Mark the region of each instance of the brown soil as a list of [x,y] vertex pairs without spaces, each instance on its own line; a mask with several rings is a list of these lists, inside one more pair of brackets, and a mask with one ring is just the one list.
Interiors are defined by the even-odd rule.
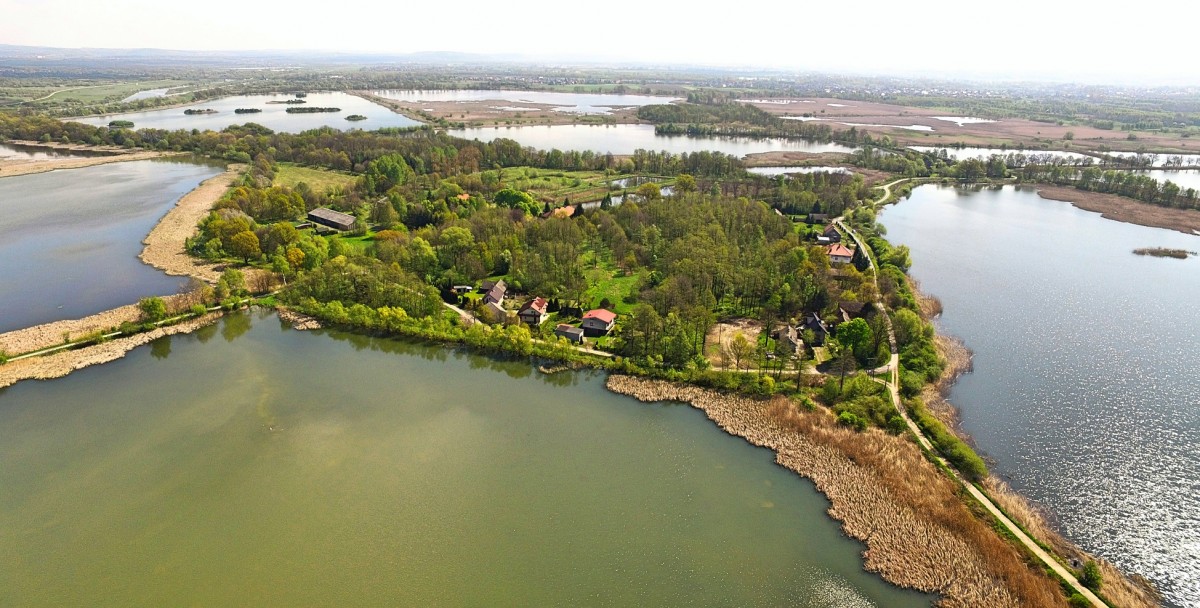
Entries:
[[[774,114],[799,116],[806,113],[831,121],[834,128],[849,128],[835,121],[877,124],[885,126],[858,126],[858,130],[891,137],[897,144],[941,146],[961,143],[974,146],[991,147],[1003,145],[1048,150],[1094,150],[1103,146],[1116,151],[1137,151],[1141,149],[1166,152],[1189,153],[1200,152],[1200,144],[1180,138],[1177,134],[1137,133],[1138,140],[1128,140],[1128,132],[1097,129],[1089,126],[1060,125],[1021,119],[1002,119],[996,122],[960,126],[932,117],[951,115],[955,112],[890,104],[820,98],[802,98],[787,104],[771,103],[752,104]],[[897,126],[924,125],[934,128],[932,132],[916,131],[897,128]],[[1064,139],[1069,131],[1075,138],[1069,141]],[[829,103],[841,104],[847,107],[833,107]]]
[[766,402],[685,385],[614,375],[608,379],[608,389],[649,402],[666,400],[683,401],[701,409],[726,432],[775,451],[778,464],[812,480],[832,504],[828,514],[841,523],[846,534],[865,543],[865,568],[900,586],[942,595],[939,606],[1034,606],[1047,607],[1066,606],[1058,585],[1026,562],[1023,554],[993,531],[989,522],[973,514],[958,496],[958,487],[930,464],[912,441],[873,430],[860,434],[836,425],[827,411],[804,412],[782,397]]
[[[554,111],[554,105],[498,100],[456,101],[419,101],[413,102],[390,99],[357,90],[354,94],[414,119],[427,122],[441,118],[454,123],[462,122],[472,126],[603,124],[639,123],[636,107],[616,108],[608,115],[583,115]],[[533,108],[530,110],[505,110],[504,107]]]
[[218,265],[198,260],[188,255],[185,250],[185,240],[196,232],[197,225],[209,212],[213,205],[239,177],[245,165],[233,164],[222,174],[209,179],[181,198],[153,229],[143,242],[145,247],[139,257],[144,262],[174,276],[193,276],[214,284],[219,278],[223,268]]
[[1200,233],[1200,211],[1168,208],[1148,204],[1116,195],[1084,191],[1069,187],[1051,186],[1038,186],[1037,191],[1041,197],[1051,200],[1068,202],[1081,209],[1101,213],[1103,218],[1145,226],[1170,229],[1189,234]]
[[88,366],[106,363],[121,358],[132,349],[162,337],[182,333],[189,333],[214,322],[222,315],[218,312],[176,325],[160,328],[147,332],[113,340],[85,348],[58,353],[42,357],[33,357],[0,365],[0,389],[22,380],[33,379],[44,380],[65,376],[74,371]]
[[0,177],[10,177],[60,170],[73,169],[122,162],[160,158],[168,156],[177,156],[182,153],[139,150],[133,151],[118,148],[72,145],[35,142],[13,141],[23,145],[69,150],[87,150],[95,152],[111,152],[111,155],[84,157],[37,160],[19,159],[0,159]]

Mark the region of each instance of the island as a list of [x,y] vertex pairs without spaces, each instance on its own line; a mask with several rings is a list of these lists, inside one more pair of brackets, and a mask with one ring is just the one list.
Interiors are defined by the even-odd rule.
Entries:
[[333,113],[340,112],[342,108],[330,107],[291,107],[286,109],[286,113]]
[[288,100],[273,100],[265,102],[268,104],[282,104],[286,105],[305,104],[308,102],[303,99],[290,99]]
[[219,111],[214,109],[209,108],[205,108],[201,109],[186,109],[184,112],[185,115],[196,115],[215,114]]
[[238,108],[233,111],[237,114],[243,114],[260,113],[263,111],[258,108]]
[[344,118],[349,121],[360,121],[367,120],[366,116],[359,114],[353,114]]
[[114,120],[108,123],[109,128],[132,128],[136,125],[131,121],[125,120]]

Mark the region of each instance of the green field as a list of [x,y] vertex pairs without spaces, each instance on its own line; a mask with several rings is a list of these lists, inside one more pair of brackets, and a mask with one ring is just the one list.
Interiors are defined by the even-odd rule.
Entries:
[[143,90],[178,87],[191,84],[187,81],[169,79],[162,80],[127,82],[105,82],[97,81],[81,84],[74,80],[70,86],[57,86],[47,85],[24,87],[0,87],[0,99],[6,99],[9,103],[18,102],[36,102],[48,105],[73,100],[85,103],[97,103],[105,101],[117,101]]
[[620,315],[625,315],[631,313],[634,303],[625,301],[627,297],[637,294],[641,277],[640,273],[629,274],[606,263],[597,268],[588,269],[584,273],[588,283],[589,287],[585,293],[587,304],[597,307],[602,299],[607,298],[612,304],[610,309]]
[[313,191],[321,193],[328,193],[330,188],[350,189],[358,177],[351,174],[322,169],[317,169],[288,164],[280,163],[276,172],[274,185],[285,186],[293,188],[302,182],[306,183]]
[[[514,167],[501,170],[500,179],[504,186],[528,192],[540,201],[558,204],[568,199],[573,203],[593,202],[603,199],[606,193],[621,194],[622,188],[611,189],[609,185],[613,180],[633,176],[595,171],[569,171],[528,167]],[[669,185],[674,180],[667,178],[655,180],[662,185]],[[483,176],[477,172],[476,177]]]

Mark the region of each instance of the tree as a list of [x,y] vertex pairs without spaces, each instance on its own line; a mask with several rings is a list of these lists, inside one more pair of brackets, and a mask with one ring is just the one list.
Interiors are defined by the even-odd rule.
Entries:
[[241,295],[247,292],[247,285],[244,274],[239,270],[232,268],[228,268],[222,273],[217,286],[223,284],[228,292],[226,295]]
[[753,354],[755,350],[754,346],[746,337],[742,332],[737,332],[731,339],[728,347],[729,355],[733,357],[735,361],[735,365],[737,369],[742,369],[742,361]]
[[139,300],[138,307],[141,312],[143,320],[149,322],[158,322],[165,318],[167,314],[167,307],[164,300],[159,297],[149,297]]
[[613,205],[613,200],[611,194],[606,193],[600,204],[600,208],[604,210],[611,209]]
[[859,318],[840,324],[835,331],[838,342],[845,347],[861,362],[865,362],[868,357],[874,355],[870,351],[873,339],[871,328],[865,320]]
[[1096,562],[1089,559],[1083,567],[1080,576],[1080,582],[1086,587],[1094,591],[1098,591],[1102,584],[1102,575]]
[[249,264],[251,260],[259,258],[262,254],[258,237],[251,231],[247,230],[236,234],[231,238],[229,247],[232,254],[243,259],[245,264]]
[[685,194],[695,192],[697,188],[695,179],[692,175],[686,174],[681,174],[677,176],[675,184],[675,190]]
[[856,364],[852,349],[841,344],[837,340],[829,342],[829,347],[833,354],[832,368],[839,374],[839,394],[845,390],[845,379],[848,374],[856,369]]
[[657,184],[647,183],[638,187],[635,192],[642,200],[650,201],[661,199],[661,189]]

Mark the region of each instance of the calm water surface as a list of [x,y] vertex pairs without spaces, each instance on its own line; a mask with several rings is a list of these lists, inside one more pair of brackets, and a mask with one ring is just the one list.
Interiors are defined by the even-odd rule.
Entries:
[[115,163],[73,170],[0,178],[0,333],[56,320],[76,318],[135,302],[141,297],[177,293],[181,280],[144,264],[138,258],[144,237],[179,198],[206,179],[220,173],[221,167],[196,163],[157,160]]
[[1132,255],[1134,247],[1163,246],[1200,251],[1200,237],[1115,222],[1011,187],[977,192],[923,185],[907,200],[881,213],[891,241],[912,248],[912,275],[945,304],[939,330],[960,337],[974,352],[974,372],[960,379],[950,398],[962,412],[963,426],[1013,486],[1050,510],[1068,537],[1129,571],[1149,577],[1166,593],[1172,606],[1200,607],[1200,383],[1200,306],[1200,259],[1176,260]]
[[1025,150],[1011,149],[967,147],[959,148],[939,146],[910,146],[911,149],[923,152],[928,152],[945,149],[951,159],[958,159],[971,158],[986,159],[993,155],[1006,156],[1010,154],[1023,154],[1027,156],[1051,156],[1074,160],[1092,159],[1095,163],[1099,164],[1099,159],[1089,155],[1075,152],[1061,151]]
[[[289,94],[235,96],[201,102],[180,107],[75,119],[76,121],[104,127],[114,120],[128,120],[134,122],[134,128],[221,130],[231,125],[253,122],[279,132],[294,133],[327,126],[341,130],[354,129],[372,130],[387,127],[408,127],[422,124],[364,99],[342,92],[308,93],[303,106],[291,106],[284,104],[268,104],[267,101],[283,101],[296,98]],[[287,114],[287,107],[341,107],[340,113]],[[187,115],[183,112],[190,108],[204,108],[218,110],[217,114]],[[259,108],[261,113],[235,114],[237,108]],[[367,120],[352,122],[344,119],[351,114],[365,115]]]
[[776,151],[833,152],[852,152],[854,148],[834,143],[823,143],[800,140],[733,137],[697,137],[656,135],[653,125],[633,124],[613,125],[570,125],[467,128],[447,131],[451,136],[489,141],[499,138],[513,139],[522,145],[543,149],[575,150],[628,155],[639,149],[677,153],[707,151],[716,151],[740,157],[752,153]]
[[0,143],[0,159],[39,160],[70,158],[88,156],[88,154],[48,148],[10,143]]
[[476,90],[385,90],[373,92],[378,96],[408,102],[470,102],[489,101],[506,102],[501,108],[517,111],[524,109],[535,110],[540,108],[527,108],[519,104],[536,104],[556,106],[553,111],[577,114],[600,115],[611,114],[614,108],[623,107],[667,104],[679,99],[659,96],[618,94],[590,94],[544,91]]
[[718,606],[927,607],[933,598],[893,588],[861,570],[861,545],[842,537],[811,484],[773,464],[771,453],[724,434],[697,410],[680,405],[647,405],[606,392],[600,374],[539,375],[527,362],[500,362],[441,348],[334,333],[304,333],[282,328],[275,317],[238,314],[196,334],[157,341],[112,364],[86,369],[51,383],[26,382],[0,392],[0,599],[0,605],[160,606],[173,605],[514,606]]

